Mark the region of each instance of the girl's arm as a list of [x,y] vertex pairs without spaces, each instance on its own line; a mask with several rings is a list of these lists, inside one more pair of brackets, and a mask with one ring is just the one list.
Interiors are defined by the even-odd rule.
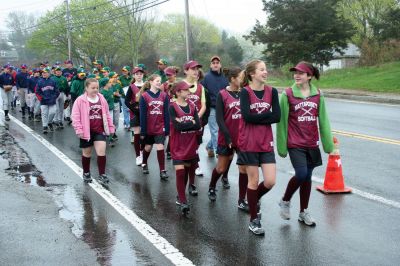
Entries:
[[147,131],[147,105],[145,100],[143,96],[141,96],[139,102],[140,115],[140,119],[141,135],[144,136],[146,135]]
[[320,95],[320,102],[318,118],[320,134],[320,136],[324,152],[326,153],[330,153],[333,151],[334,147],[333,138],[332,134],[329,120],[326,108],[325,101],[323,95]]
[[169,112],[170,118],[172,122],[174,129],[182,132],[194,130],[199,130],[201,127],[199,118],[196,109],[195,111],[194,120],[195,118],[195,123],[191,122],[181,122],[177,121],[176,117],[176,113],[175,108],[171,105],[169,108]]
[[202,86],[202,90],[201,99],[200,98],[201,102],[201,107],[198,113],[198,116],[201,118],[204,114],[206,111],[206,101],[205,92],[205,88],[206,87]]
[[227,146],[232,143],[228,128],[227,127],[225,123],[224,116],[224,105],[221,94],[220,93],[217,95],[216,104],[216,121],[219,127],[219,130],[223,133],[225,140]]
[[285,92],[283,92],[280,99],[280,103],[281,117],[280,121],[277,125],[276,130],[277,145],[277,149],[279,156],[284,157],[288,156],[287,155],[288,150],[287,145],[288,130],[288,126],[289,106],[287,96]]
[[163,109],[164,116],[164,120],[165,136],[167,136],[169,135],[170,127],[169,107],[170,98],[166,95],[165,99],[164,100],[164,111]]
[[250,104],[249,95],[246,90],[242,90],[240,95],[241,109],[241,113],[244,119],[247,123],[258,124],[268,124],[279,123],[281,114],[279,103],[278,91],[274,88],[272,90],[272,103],[271,107],[272,111],[260,114],[256,114],[250,113]]
[[74,104],[72,109],[71,114],[72,125],[75,131],[76,135],[80,136],[80,138],[83,134],[83,126],[81,120],[81,101],[77,100],[76,100]]

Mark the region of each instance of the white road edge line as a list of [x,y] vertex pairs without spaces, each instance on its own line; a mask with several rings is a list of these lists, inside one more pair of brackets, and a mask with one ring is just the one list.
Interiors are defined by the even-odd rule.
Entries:
[[[395,201],[391,200],[385,198],[371,193],[365,192],[361,190],[351,187],[352,189],[352,193],[353,193],[364,198],[371,200],[376,201],[383,204],[400,209],[400,202]],[[312,176],[312,181],[322,184],[324,183],[324,179],[316,176]],[[293,170],[288,173],[293,174],[294,174]]]
[[[104,188],[94,179],[93,182],[89,184],[94,191],[95,191],[107,202],[137,230],[156,248],[168,259],[175,265],[195,265],[187,258],[176,248],[164,238],[154,229],[139,217],[112,194]],[[33,130],[14,117],[9,115],[12,121],[29,133],[54,154],[77,174],[82,179],[83,169],[80,167],[63,153],[53,145]]]

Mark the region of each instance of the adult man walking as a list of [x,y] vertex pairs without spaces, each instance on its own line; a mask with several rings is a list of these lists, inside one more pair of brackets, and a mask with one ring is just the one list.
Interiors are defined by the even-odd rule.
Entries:
[[26,108],[26,100],[28,92],[28,81],[29,77],[28,68],[26,64],[22,64],[19,72],[17,73],[16,78],[16,85],[20,99],[20,103],[22,115],[22,118],[25,118]]
[[211,103],[210,104],[211,107],[208,121],[209,131],[210,129],[211,138],[206,147],[209,157],[214,157],[215,155],[214,151],[216,151],[217,147],[218,126],[216,120],[216,111],[215,109],[217,96],[220,90],[229,85],[228,81],[224,75],[223,76],[222,69],[221,60],[219,56],[212,56],[210,62],[210,69],[205,75],[204,79],[201,83],[208,91],[210,98]]

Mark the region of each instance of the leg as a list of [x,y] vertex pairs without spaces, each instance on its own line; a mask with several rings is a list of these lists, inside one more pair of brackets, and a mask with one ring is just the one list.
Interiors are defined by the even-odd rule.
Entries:
[[276,179],[276,164],[274,163],[270,163],[266,164],[262,164],[261,167],[263,175],[263,182],[260,183],[257,190],[258,192],[258,199],[260,200],[262,196],[268,192],[275,185]]
[[210,132],[211,138],[207,145],[207,149],[211,150],[213,151],[217,149],[217,142],[218,126],[216,120],[216,113],[215,108],[211,108],[210,113],[209,119],[208,120],[208,124]]
[[47,128],[48,127],[49,119],[49,106],[47,105],[41,105],[40,107],[41,111],[42,123],[43,128]]
[[186,195],[185,194],[185,169],[184,165],[175,165],[176,177],[176,186],[178,194],[179,202],[180,204],[185,203],[187,203]]
[[246,170],[248,177],[247,195],[249,207],[250,215],[250,219],[251,221],[257,218],[257,209],[258,197],[257,188],[258,190],[259,173],[258,166],[248,166],[247,165]]
[[94,141],[94,146],[97,156],[97,160],[99,175],[105,175],[106,161],[106,141]]
[[214,169],[212,173],[212,174],[209,186],[210,190],[212,187],[215,191],[216,184],[221,175],[225,172],[229,163],[231,157],[223,155],[219,155],[217,163],[217,165]]
[[53,124],[56,113],[56,104],[52,105],[49,106],[48,121],[49,124]]
[[115,127],[115,130],[117,130],[119,125],[120,110],[120,106],[119,103],[114,103],[113,116],[112,115],[113,119],[113,123]]

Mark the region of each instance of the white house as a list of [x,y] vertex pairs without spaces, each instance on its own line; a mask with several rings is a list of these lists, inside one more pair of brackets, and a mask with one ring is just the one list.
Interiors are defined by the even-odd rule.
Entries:
[[343,51],[343,56],[339,53],[335,52],[334,55],[334,59],[329,62],[329,65],[323,65],[323,69],[324,71],[332,69],[339,69],[351,67],[355,66],[358,62],[360,57],[360,51],[357,46],[353,44],[349,44],[347,48]]

